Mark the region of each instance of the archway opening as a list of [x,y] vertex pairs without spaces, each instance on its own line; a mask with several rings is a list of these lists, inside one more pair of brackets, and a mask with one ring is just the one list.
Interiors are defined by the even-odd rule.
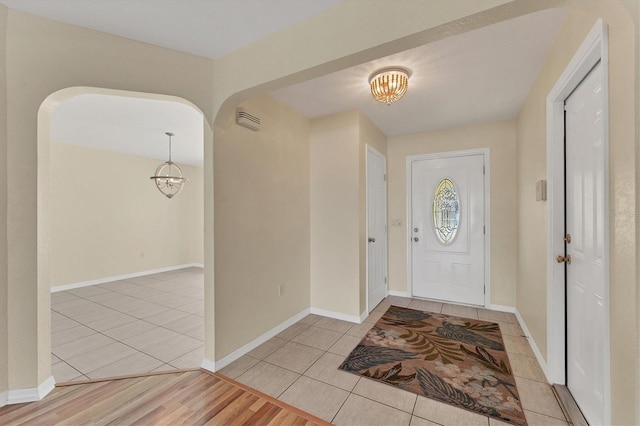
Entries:
[[[39,263],[39,285],[51,294],[51,370],[57,383],[174,369],[199,367],[204,357],[204,139],[210,131],[200,111],[188,102],[174,97],[88,88],[72,88],[51,95],[42,105],[39,117],[39,155],[39,174],[50,183],[39,188],[38,216],[46,226],[39,229],[39,250],[47,261]],[[181,193],[171,198],[163,197],[150,178],[159,164],[168,160],[170,143],[164,132],[172,132],[171,159],[181,167],[187,180]]]

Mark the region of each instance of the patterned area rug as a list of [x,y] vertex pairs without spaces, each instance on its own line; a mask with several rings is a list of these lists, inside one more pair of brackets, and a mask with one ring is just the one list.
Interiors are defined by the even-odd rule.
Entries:
[[445,403],[520,426],[527,424],[498,324],[494,323],[391,306],[341,365],[340,369],[357,374]]

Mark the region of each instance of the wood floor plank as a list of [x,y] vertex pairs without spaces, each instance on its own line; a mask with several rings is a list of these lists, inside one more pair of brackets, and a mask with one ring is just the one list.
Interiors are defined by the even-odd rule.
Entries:
[[286,425],[329,425],[325,421],[288,405],[256,390],[240,384],[222,375],[201,370],[190,370],[154,375],[148,375],[90,382],[57,387],[43,401],[0,407],[0,425],[150,425],[186,424],[193,425],[263,425],[267,426]]

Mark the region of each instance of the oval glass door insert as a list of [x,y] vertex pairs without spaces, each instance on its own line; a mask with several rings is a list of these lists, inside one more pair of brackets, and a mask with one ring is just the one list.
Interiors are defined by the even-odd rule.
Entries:
[[455,186],[451,180],[445,178],[440,181],[436,188],[433,203],[433,219],[435,232],[438,239],[443,245],[451,244],[455,238],[459,226],[460,212],[460,204],[458,195]]

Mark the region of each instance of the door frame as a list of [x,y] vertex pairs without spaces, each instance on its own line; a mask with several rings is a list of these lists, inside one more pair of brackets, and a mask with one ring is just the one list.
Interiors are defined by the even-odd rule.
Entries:
[[413,244],[411,243],[412,205],[412,166],[413,162],[424,160],[444,159],[476,155],[482,155],[484,162],[484,224],[485,228],[484,237],[484,284],[485,288],[484,303],[484,307],[488,307],[491,305],[490,256],[490,237],[491,233],[490,218],[490,147],[473,149],[406,156],[406,225],[407,263],[407,291],[408,297],[413,297],[413,279],[412,256]]
[[606,299],[604,328],[606,332],[604,354],[605,369],[604,374],[604,414],[605,424],[609,424],[611,419],[610,360],[610,305],[609,301],[610,249],[609,210],[609,130],[608,73],[608,47],[607,26],[600,18],[593,27],[568,65],[548,95],[546,100],[547,118],[547,170],[548,190],[547,271],[547,378],[553,383],[566,385],[566,329],[565,268],[564,263],[557,263],[554,256],[565,253],[564,233],[565,229],[565,194],[564,143],[565,135],[564,102],[599,61],[603,64],[603,98],[605,102],[603,114],[605,131],[603,143],[605,155],[604,162],[604,213],[605,271],[605,289]]
[[385,178],[384,191],[384,219],[385,227],[384,250],[384,276],[386,277],[385,288],[385,298],[388,294],[389,285],[388,280],[388,210],[387,171],[387,157],[381,153],[369,144],[365,144],[365,230],[365,261],[366,299],[366,315],[369,315],[369,246],[368,242],[369,208],[369,196],[368,189],[369,169],[368,154],[370,153],[381,158],[384,164],[384,174]]

